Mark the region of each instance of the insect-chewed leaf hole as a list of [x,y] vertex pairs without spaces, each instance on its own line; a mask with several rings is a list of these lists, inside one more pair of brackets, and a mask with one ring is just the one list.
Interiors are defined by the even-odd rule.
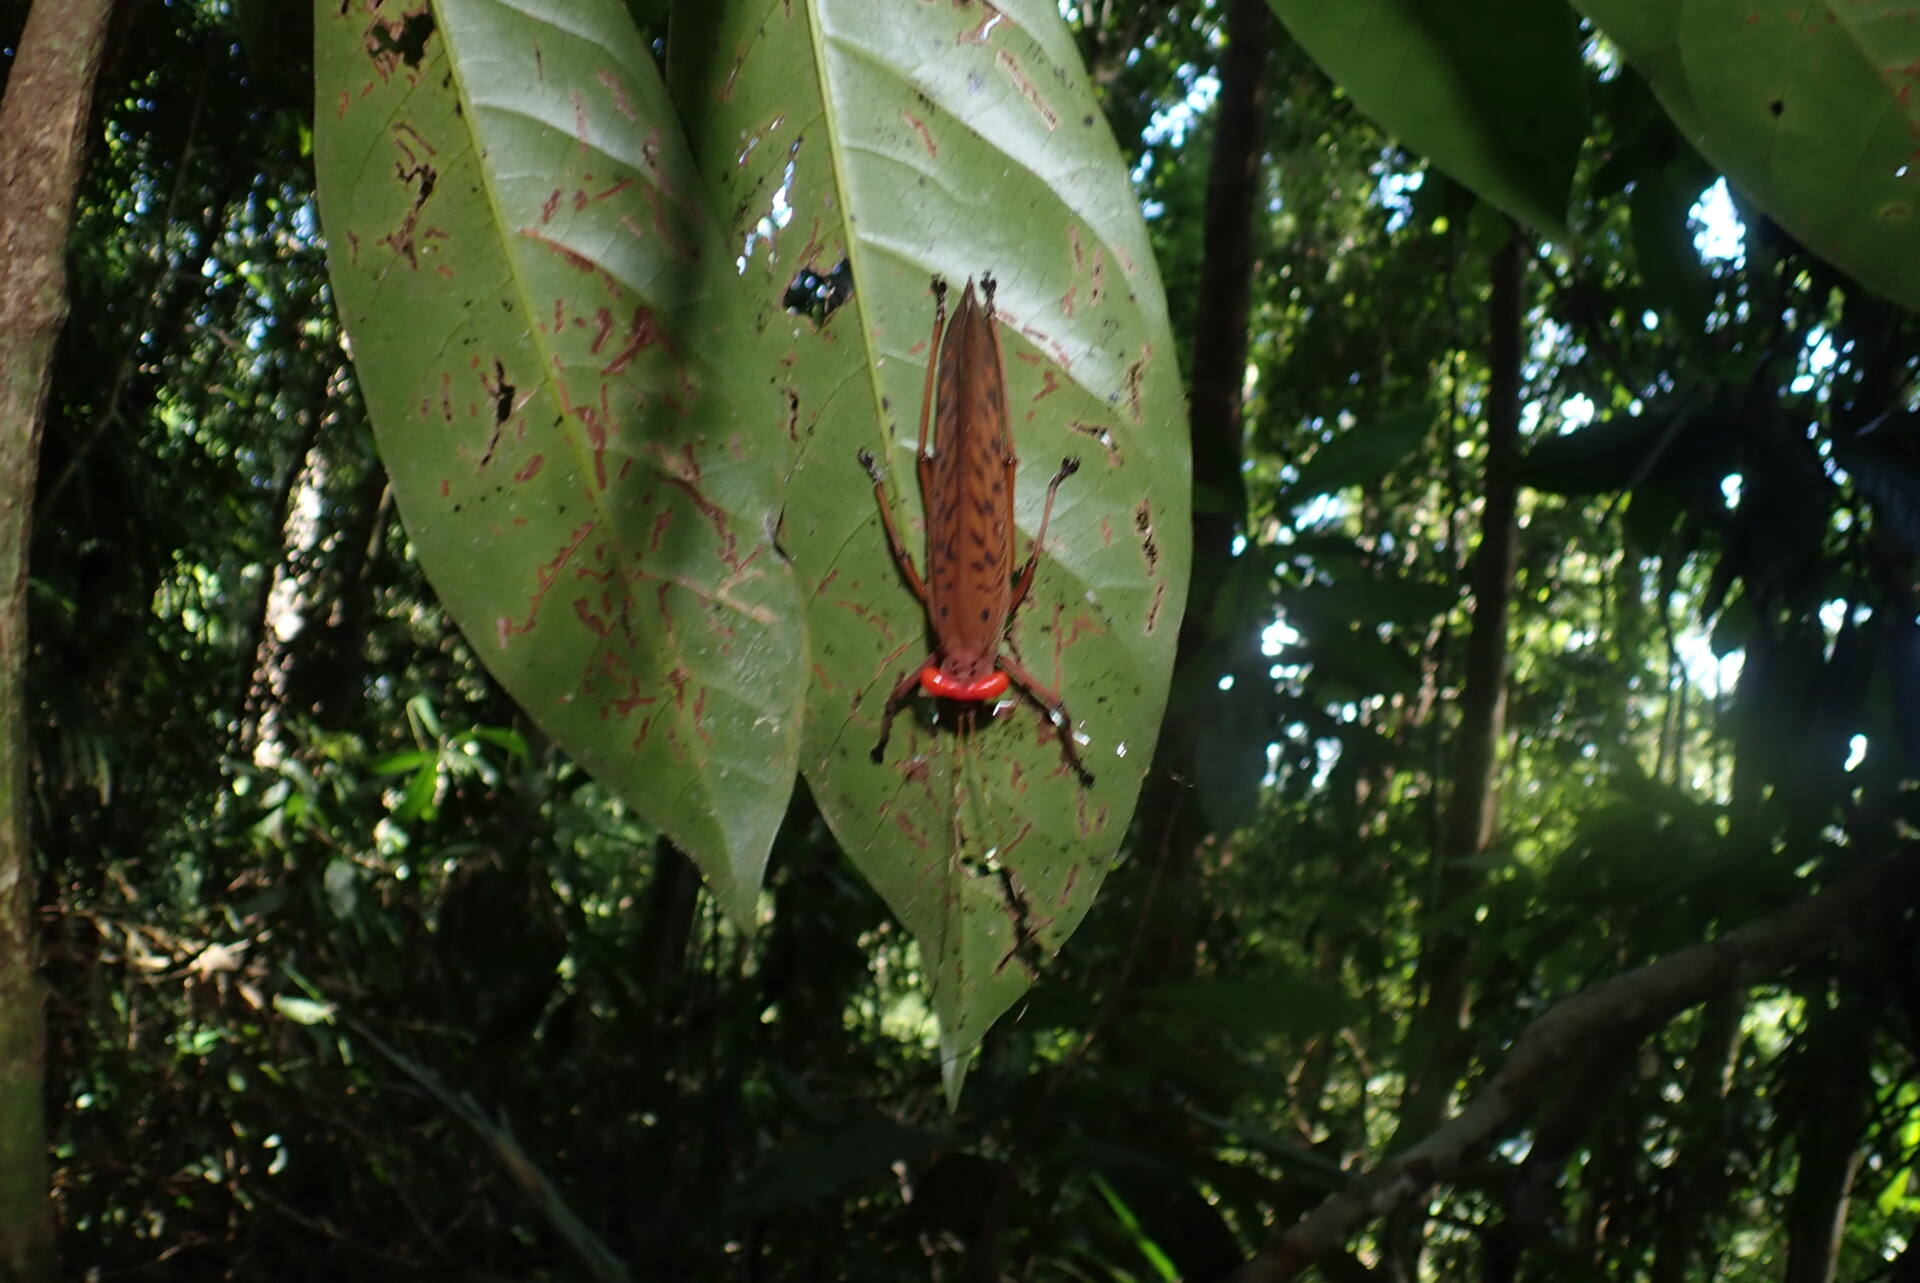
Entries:
[[803,267],[790,281],[783,300],[784,307],[790,312],[809,316],[818,325],[823,325],[829,316],[854,296],[854,283],[850,262],[843,256],[824,276],[809,267]]

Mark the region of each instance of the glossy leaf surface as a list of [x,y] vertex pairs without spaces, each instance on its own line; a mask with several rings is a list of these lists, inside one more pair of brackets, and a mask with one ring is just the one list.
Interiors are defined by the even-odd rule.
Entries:
[[548,734],[690,853],[735,921],[749,922],[771,838],[784,813],[795,767],[806,647],[793,578],[770,544],[785,438],[779,408],[733,365],[744,353],[728,343],[728,302],[705,275],[723,256],[656,65],[618,0],[506,5],[490,0],[441,0],[409,10],[358,1],[317,5],[317,166],[334,285],[384,459],[419,558],[482,659]]
[[1909,308],[1920,308],[1920,162],[1915,141],[1920,132],[1920,28],[1913,5],[1897,0],[1790,2],[1780,0],[1579,0],[1579,6],[1616,42],[1699,152],[1785,229],[1828,260]]
[[[1087,910],[1129,821],[1158,730],[1188,572],[1188,469],[1184,410],[1162,294],[1123,165],[1055,8],[1042,0],[1003,6],[898,5],[880,22],[869,4],[845,2],[683,7],[669,75],[727,228],[763,342],[756,376],[786,397],[797,454],[780,535],[807,592],[813,664],[801,769],[839,841],[919,942],[933,992],[950,1087],[981,1034],[1031,983],[1032,968],[1066,939]],[[884,763],[870,761],[886,693],[931,650],[926,618],[891,561],[859,450],[881,459],[906,540],[924,566],[913,456],[937,274],[955,288],[987,272],[995,275],[1017,454],[1018,557],[1025,558],[1049,477],[1067,455],[1084,465],[1062,488],[1034,590],[1012,632],[1027,667],[1063,694],[1096,785],[1079,788],[1039,710],[1018,701],[962,737],[949,710],[921,700],[898,720]],[[851,296],[813,283],[852,280]]]
[[1562,4],[1519,0],[1270,0],[1271,6],[1294,37],[1370,117],[1485,200],[1550,235],[1563,235],[1570,186],[1588,122],[1574,20]]

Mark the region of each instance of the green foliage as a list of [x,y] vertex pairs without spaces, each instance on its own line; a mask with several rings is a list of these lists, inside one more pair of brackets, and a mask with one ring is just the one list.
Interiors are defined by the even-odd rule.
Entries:
[[1905,67],[1915,51],[1910,12],[1902,4],[1825,1],[1812,5],[1696,0],[1678,6],[1651,0],[1577,0],[1649,83],[1688,140],[1788,232],[1872,289],[1911,307],[1920,306],[1920,226],[1915,197],[1920,175],[1911,165],[1913,129],[1920,116]]
[[[972,1050],[1084,916],[1126,828],[1154,742],[1185,582],[1186,464],[1174,353],[1148,246],[1115,150],[1062,27],[1044,5],[991,18],[931,12],[876,28],[860,5],[687,7],[666,45],[672,103],[640,38],[611,0],[562,30],[492,5],[451,4],[408,16],[320,7],[319,170],[343,307],[402,509],[424,562],[490,666],[546,731],[693,856],[738,924],[752,925],[761,871],[797,765],[839,841],[921,943],[953,1088]],[[996,274],[1022,455],[1020,526],[1035,529],[1046,478],[1064,455],[1092,454],[1060,503],[1043,572],[1009,642],[1074,714],[1066,729],[1024,705],[969,738],[951,723],[904,726],[886,763],[868,756],[888,691],[921,660],[926,621],[894,569],[857,455],[868,449],[910,477],[931,276],[961,281]],[[1100,784],[1084,791],[1060,762],[1057,733],[1083,740]]]
[[[1184,487],[1164,438],[1130,450],[1128,412],[1064,378],[1020,432],[1024,521],[1059,454],[1082,454],[1018,638],[1039,670],[1090,586],[1113,637],[1078,636],[1062,678],[1093,755],[1118,740],[1171,804],[1250,816],[1174,848],[1171,812],[1112,813],[1086,862],[1106,872],[1099,905],[1032,985],[1016,952],[957,1110],[941,1095],[936,956],[881,878],[846,818],[916,761],[960,782],[987,761],[1023,765],[1030,801],[981,785],[975,823],[1077,823],[1056,747],[1026,709],[958,744],[903,720],[886,768],[868,764],[874,691],[920,656],[920,615],[889,565],[855,448],[888,446],[895,503],[907,515],[930,272],[1000,274],[1016,403],[1048,387],[1050,339],[1096,321],[1171,355],[1198,312],[1219,11],[1203,5],[1088,7],[1067,21],[1093,91],[1058,35],[1003,18],[989,36],[1068,74],[1057,99],[1102,93],[1120,150],[1061,125],[1010,161],[958,126],[976,57],[990,107],[1032,113],[987,46],[941,44],[926,70],[935,158],[881,88],[842,118],[822,70],[897,80],[902,58],[846,66],[869,21],[820,44],[790,34],[825,9],[703,10],[656,49],[726,280],[681,348],[690,363],[710,340],[760,374],[714,394],[776,413],[763,457],[787,516],[778,536],[805,596],[805,737],[845,725],[781,812],[748,934],[702,876],[577,745],[519,707],[422,572],[506,592],[474,570],[434,566],[400,466],[377,454],[318,249],[302,28],[207,4],[130,9],[72,259],[76,306],[60,352],[33,553],[35,744],[62,1251],[74,1277],[951,1278],[1216,1279],[1399,1146],[1410,1087],[1474,1094],[1539,1014],[1567,997],[1811,895],[1919,830],[1920,639],[1912,594],[1916,321],[1828,267],[1748,204],[1737,257],[1702,259],[1689,212],[1711,178],[1635,76],[1581,63],[1592,114],[1568,217],[1584,239],[1534,249],[1525,268],[1522,479],[1493,840],[1464,859],[1440,847],[1463,710],[1489,394],[1487,216],[1474,195],[1405,152],[1284,41],[1271,63],[1244,440],[1250,518],[1205,620],[1221,647],[1184,666],[1175,689],[1215,696],[1195,776],[1169,782],[1132,736],[1158,709],[1097,704],[1138,651],[1142,584],[1130,502]],[[1522,1115],[1398,1225],[1367,1222],[1321,1272],[1357,1278],[1362,1260],[1442,1277],[1778,1279],[1825,1198],[1837,1279],[1911,1270],[1916,1100],[1909,919],[1768,981],[1576,1048]],[[1169,280],[1168,322],[1125,315],[1117,296],[1067,319],[1067,206],[1120,222],[1117,153],[1136,163],[1149,251],[1102,227]],[[1465,939],[1465,1023],[1423,1037],[1435,958]],[[988,206],[965,242],[879,232],[965,197]],[[1044,410],[1073,396],[1117,434],[1118,466]],[[845,249],[855,293],[785,302],[803,267],[828,280]],[[792,221],[739,257],[793,164]],[[931,5],[913,16],[952,37],[986,13]],[[995,218],[1000,166],[1040,212]],[[928,832],[960,812],[924,795],[899,807]],[[854,177],[907,156],[944,182]],[[821,601],[855,581],[877,626]],[[862,659],[822,683],[820,637]],[[1107,760],[1090,801],[1137,787]],[[739,151],[789,98],[806,108]],[[559,403],[560,372],[515,383]]]
[[1586,129],[1587,112],[1571,13],[1564,6],[1524,0],[1378,0],[1332,5],[1306,0],[1269,0],[1292,34],[1383,128],[1439,161],[1449,174],[1482,197],[1556,239],[1563,238],[1569,190]]
[[726,309],[696,267],[725,258],[718,231],[693,198],[698,182],[649,51],[617,4],[582,8],[566,29],[503,6],[458,4],[389,17],[318,6],[316,155],[337,291],[357,356],[356,367],[410,536],[450,610],[505,686],[573,755],[697,858],[735,921],[751,924],[765,860],[797,767],[801,688],[809,653],[792,628],[800,593],[763,529],[785,461],[778,406],[765,383],[732,375],[739,354],[713,332]]

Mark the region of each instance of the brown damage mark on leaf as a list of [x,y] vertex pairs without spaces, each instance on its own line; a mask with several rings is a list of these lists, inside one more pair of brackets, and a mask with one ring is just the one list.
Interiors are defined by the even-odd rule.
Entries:
[[1152,357],[1151,344],[1142,343],[1140,359],[1128,366],[1125,376],[1125,397],[1129,415],[1136,424],[1142,422],[1142,387],[1146,368]]
[[[610,378],[621,374],[647,348],[664,342],[664,334],[656,324],[654,311],[642,305],[636,305],[625,329],[622,346],[600,369],[601,376]],[[603,307],[597,315],[599,328],[590,349],[596,357],[611,330],[611,317]]]
[[434,227],[421,232],[418,227],[422,210],[434,192],[438,179],[437,170],[427,158],[435,154],[435,148],[409,124],[401,122],[392,127],[392,140],[399,155],[395,163],[396,176],[401,184],[414,190],[413,200],[399,227],[379,239],[379,243],[386,246],[398,257],[404,259],[411,270],[419,270],[419,240],[445,240],[445,232]]
[[[885,613],[873,610],[865,604],[850,598],[835,598],[829,603],[835,607],[845,610],[862,621],[874,625],[885,642],[893,643],[895,639]],[[906,643],[900,643],[887,659],[889,664],[895,661],[906,648]]]
[[1140,541],[1149,576],[1157,575],[1159,551],[1154,535],[1153,522],[1149,499],[1143,499],[1134,511],[1134,526]]
[[731,569],[739,571],[743,564],[738,558],[736,537],[729,524],[725,511],[703,493],[700,487],[702,472],[692,444],[687,442],[678,452],[658,450],[654,458],[657,473],[664,481],[682,491],[713,527],[720,540],[719,558]]
[[1075,645],[1082,635],[1107,636],[1108,630],[1103,621],[1083,608],[1078,610],[1062,630],[1059,618],[1061,607],[1055,606],[1055,650],[1056,658]]
[[707,604],[702,621],[724,642],[732,642],[737,632],[724,622],[727,611],[762,625],[770,625],[778,621],[772,608],[742,602],[731,595],[733,589],[750,579],[759,578],[758,572],[732,574],[717,585],[704,584],[679,575],[650,573],[643,568],[635,567],[630,571],[635,577],[655,580],[662,614],[667,617],[666,595],[669,589],[678,588]]
[[576,189],[571,202],[576,212],[584,210],[594,204],[611,199],[634,185],[636,180],[628,176],[617,181],[610,186],[595,192],[588,192],[584,188]]
[[[576,619],[594,635],[604,640],[612,636],[616,630],[630,637],[624,599],[617,611],[611,590],[603,590],[596,601],[586,596],[576,597],[573,603]],[[604,652],[601,666],[603,671],[612,677],[615,652]],[[584,690],[591,692],[594,684],[590,671]],[[652,699],[634,698],[628,704],[653,703]],[[636,679],[630,678],[630,690],[637,691]],[[606,706],[602,707],[602,718],[606,716]],[[616,697],[615,706],[621,701]]]
[[[1077,277],[1084,272],[1089,274],[1087,305],[1096,308],[1103,302],[1106,291],[1105,266],[1105,251],[1096,246],[1092,253],[1089,268],[1089,257],[1082,237],[1080,225],[1071,222],[1068,227],[1069,248],[1073,263],[1073,275]],[[1068,299],[1073,297],[1074,290],[1069,288]]]
[[496,640],[499,647],[504,650],[515,637],[529,632],[534,628],[545,597],[559,578],[562,571],[595,529],[596,522],[589,520],[575,528],[564,545],[553,558],[536,569],[536,587],[530,599],[524,619],[517,621],[505,616],[496,619]]
[[[665,243],[670,254],[688,260],[698,260],[700,256],[699,244],[690,236],[683,236],[670,220],[666,202],[659,188],[651,184],[642,184],[640,189],[649,207],[652,226],[652,234]],[[646,239],[648,232],[629,215],[621,215],[621,226],[637,239]]]
[[989,2],[983,0],[979,7],[982,11],[982,19],[972,30],[963,32],[956,38],[956,43],[982,45],[989,43],[989,38],[994,27],[1002,21],[1004,16],[999,9]]
[[[677,664],[665,676],[668,683],[672,686],[675,706],[684,712],[686,700],[686,691],[692,675],[683,664]],[[662,615],[670,620],[671,616],[666,604],[667,585],[661,585],[659,589],[659,602]]]
[[[821,220],[816,216],[810,220],[808,237],[798,256],[798,260],[811,269],[825,251],[827,247],[822,237],[822,229]],[[839,254],[840,259],[846,259],[844,245]],[[800,140],[796,140],[793,151],[797,152]]]
[[[1110,429],[1100,425],[1088,423],[1077,419],[1069,419],[1067,425],[1070,431],[1089,437],[1101,445],[1105,452],[1109,466],[1115,468],[1121,466],[1122,458],[1113,434]],[[1109,525],[1107,531],[1108,543],[1111,539],[1111,530]]]
[[658,703],[657,697],[643,693],[639,677],[624,660],[613,652],[605,652],[601,660],[601,670],[604,675],[617,681],[624,675],[626,684],[624,689],[601,706],[602,721],[611,715],[624,719],[640,709]]
[[1004,861],[1030,836],[1034,826],[1033,820],[1026,821],[1017,834],[1003,846],[999,848],[999,858]]
[[582,155],[589,154],[595,149],[591,140],[590,117],[584,96],[576,90],[570,94],[573,117],[573,135]]
[[666,531],[671,525],[675,515],[675,510],[664,507],[655,517],[651,527],[648,549],[649,552],[657,552]]
[[[1072,365],[1070,357],[1064,346],[1052,336],[1031,326],[1023,325],[1018,328],[1018,332],[1038,347],[1044,348],[1053,364],[1064,370],[1070,370]],[[1030,363],[1039,363],[1043,358],[1031,353],[1018,353],[1019,358]]]
[[[548,196],[541,204],[539,221],[542,225],[549,223],[562,206],[564,199],[562,189],[556,185],[550,192]],[[560,301],[556,300],[556,309]]]
[[544,454],[534,453],[523,466],[514,473],[514,481],[522,483],[532,480],[541,470],[544,464]]
[[1151,636],[1156,630],[1159,616],[1166,590],[1166,583],[1162,581],[1156,585],[1155,592],[1145,619],[1144,630],[1145,635]]
[[620,287],[614,277],[602,266],[583,254],[559,243],[541,232],[531,228],[520,228],[517,234],[559,255],[568,266],[584,273],[597,274],[610,291],[618,291]]
[[996,50],[995,59],[997,63],[1040,116],[1050,133],[1058,128],[1058,116],[1022,70],[1018,61],[1010,52],[1003,48]]
[[927,802],[927,814],[933,814],[937,808],[939,802],[934,793],[931,763],[925,756],[916,752],[904,758],[900,772],[908,783],[918,786]]
[[660,713],[656,710],[641,720],[639,727],[630,744],[631,749],[636,752],[641,751],[650,737],[652,728]]
[[601,85],[607,90],[614,110],[627,121],[637,121],[639,117],[639,110],[630,97],[625,82],[610,71],[604,69],[596,73],[596,77]]
[[748,54],[748,45],[742,44],[736,48],[730,69],[717,96],[718,101],[722,103],[730,101],[738,78]]
[[[681,663],[665,674],[665,679],[673,689],[674,710],[684,718],[686,711],[686,691],[693,675]],[[669,723],[666,732],[668,746],[676,762],[686,762],[690,756],[686,745],[673,724]],[[661,714],[657,711],[644,719],[632,744],[637,750],[650,736],[652,729]],[[667,586],[663,584],[660,588],[661,612],[666,613],[665,599]]]
[[1069,905],[1072,893],[1078,879],[1081,867],[1079,862],[1071,864],[1061,889],[1055,898],[1056,906],[1064,909]]
[[[1058,367],[1051,364],[1044,364],[1041,369],[1042,387],[1029,398],[1030,404],[1035,404],[1060,390],[1062,386],[1058,376]],[[1027,415],[1028,420],[1031,420],[1036,412],[1030,408]]]
[[1103,547],[1111,547],[1114,539],[1114,532],[1109,515],[1103,514],[1100,520],[1100,528]]
[[1028,791],[1029,787],[1025,779],[1024,769],[1018,761],[1013,761],[1010,765],[1008,784],[1009,790],[1018,795],[1024,796]]
[[388,19],[375,18],[366,31],[362,46],[382,80],[388,80],[402,65],[410,71],[416,70],[424,59],[426,46],[437,28],[429,5],[422,4],[414,9],[400,11]]
[[918,136],[924,149],[930,158],[937,157],[938,151],[937,144],[929,128],[923,120],[903,108],[901,114],[909,126]]
[[917,849],[924,854],[930,850],[930,838],[925,832],[914,825],[910,812],[904,808],[892,811],[892,821]]
[[605,491],[608,484],[606,457],[608,438],[607,423],[613,419],[608,401],[608,387],[604,383],[600,389],[600,403],[599,407],[573,403],[564,380],[556,380],[554,384],[560,402],[563,415],[576,419],[585,431],[590,452],[593,478],[592,487],[587,496],[590,501],[595,493]]
[[1070,284],[1061,300],[1060,305],[1063,315],[1070,318],[1074,315],[1075,297],[1077,290],[1077,284]]
[[[440,392],[437,402],[439,416],[444,423],[451,424],[454,420],[451,373],[444,370],[439,375]],[[432,414],[435,403],[423,397],[419,407],[420,417],[425,418]]]
[[[660,128],[654,125],[641,140],[639,167],[645,180],[641,185],[642,194],[650,208],[654,231],[677,256],[694,261],[700,260],[701,252],[697,232],[706,222],[706,207],[697,180],[688,191],[675,186],[674,174],[661,164],[664,151]],[[636,235],[642,234],[628,219],[622,218],[623,225]]]
[[1091,838],[1095,833],[1102,831],[1108,826],[1109,808],[1105,802],[1100,803],[1090,817],[1088,810],[1088,793],[1084,788],[1075,791],[1075,818],[1077,835],[1083,839]]
[[799,441],[799,416],[800,400],[797,390],[791,387],[783,388],[788,404],[788,410],[785,422],[786,433],[791,441]]
[[707,699],[707,687],[702,687],[695,698],[692,714],[692,725],[696,734],[705,745],[712,747],[714,743],[713,736],[707,728],[706,703]]
[[[784,112],[775,114],[765,126],[749,134],[743,133],[745,140],[735,159],[736,168],[744,167],[760,143],[782,127],[785,120]],[[788,150],[788,158],[790,163],[798,152],[801,140],[797,138]],[[752,190],[756,194],[763,189],[768,176],[763,175],[754,185]],[[736,220],[745,213],[746,205],[744,202],[736,211]],[[777,228],[768,234],[769,241],[777,240]]]
[[812,672],[816,682],[823,691],[830,694],[836,689],[827,671],[818,661],[813,661],[812,666]]

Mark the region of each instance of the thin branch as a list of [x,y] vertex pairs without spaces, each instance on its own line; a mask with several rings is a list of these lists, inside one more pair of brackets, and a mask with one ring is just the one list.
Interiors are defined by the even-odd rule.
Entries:
[[1436,1182],[1449,1178],[1474,1151],[1504,1135],[1509,1125],[1534,1102],[1548,1078],[1572,1058],[1625,1031],[1652,1029],[1711,996],[1768,980],[1820,953],[1839,933],[1909,906],[1920,889],[1920,846],[1864,867],[1823,891],[1714,940],[1696,945],[1567,997],[1530,1024],[1515,1041],[1505,1064],[1453,1118],[1293,1225],[1232,1276],[1232,1283],[1276,1283],[1296,1277],[1319,1258],[1335,1250],[1360,1226],[1412,1201]]

